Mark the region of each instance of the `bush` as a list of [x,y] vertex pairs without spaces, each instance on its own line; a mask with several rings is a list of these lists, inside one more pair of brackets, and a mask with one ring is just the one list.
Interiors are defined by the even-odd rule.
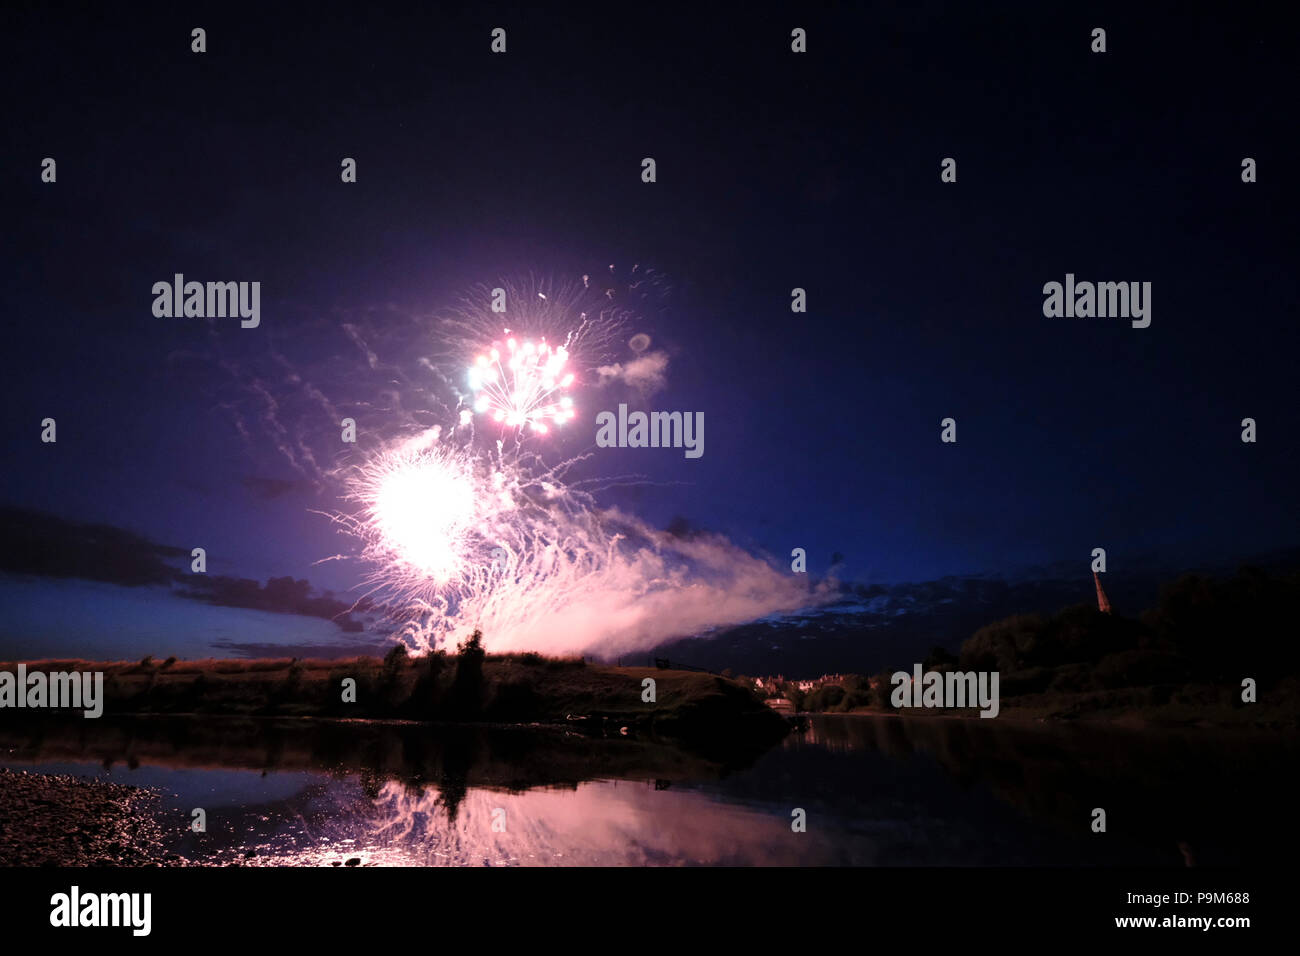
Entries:
[[1036,667],[1010,673],[1000,673],[1000,681],[999,694],[1011,697],[1023,694],[1040,693],[1046,691],[1053,681],[1057,673],[1055,669],[1044,667]]
[[439,650],[429,652],[426,658],[426,664],[428,673],[430,677],[436,679],[445,669],[447,664],[448,656],[445,651]]
[[1138,649],[1108,655],[1099,662],[1094,671],[1095,684],[1104,689],[1141,686],[1155,684],[1185,684],[1190,672],[1186,662],[1179,655],[1153,650]]
[[935,645],[923,661],[923,668],[924,672],[935,671],[945,672],[954,668],[957,663],[957,657],[944,647]]
[[1086,690],[1091,686],[1093,668],[1085,664],[1074,664],[1056,668],[1046,691],[1050,693],[1074,693]]
[[1105,655],[1138,648],[1148,630],[1137,622],[1084,605],[1075,605],[1047,618],[1037,615],[1015,615],[982,627],[961,646],[960,670],[996,671],[1004,674],[1083,662],[1096,662]]
[[894,687],[891,681],[893,671],[887,669],[880,672],[876,677],[877,684],[874,694],[876,704],[881,708],[887,710],[894,710],[891,698]]
[[1180,653],[1200,679],[1227,680],[1244,673],[1295,674],[1300,667],[1300,646],[1294,641],[1279,638],[1294,629],[1294,609],[1300,601],[1300,572],[1272,576],[1256,568],[1244,568],[1231,578],[1218,580],[1188,574],[1162,589],[1159,602],[1142,617],[1151,630],[1150,647]]
[[506,720],[522,720],[534,717],[539,711],[539,698],[531,684],[526,681],[505,682],[498,686],[486,713],[491,719]]
[[804,699],[804,705],[803,709],[815,712],[822,712],[829,711],[839,706],[847,695],[845,689],[839,685],[828,684],[820,687],[809,693]]
[[1047,623],[1040,615],[1014,615],[981,628],[961,646],[959,662],[961,670],[1010,672],[1019,669],[1023,661],[1032,656],[1047,628]]

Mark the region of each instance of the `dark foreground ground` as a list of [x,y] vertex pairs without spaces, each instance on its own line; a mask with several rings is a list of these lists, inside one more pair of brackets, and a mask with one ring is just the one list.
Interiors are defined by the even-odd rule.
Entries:
[[[44,867],[49,866],[121,867],[202,865],[164,849],[163,822],[180,827],[186,822],[179,818],[164,820],[159,794],[147,789],[60,774],[46,774],[0,768],[0,866]],[[362,861],[341,854],[333,866],[356,866]]]
[[39,774],[0,768],[0,863],[12,866],[131,866],[181,862],[178,856],[165,854],[162,844],[162,829],[157,818],[159,799],[155,793],[135,787],[60,775]]

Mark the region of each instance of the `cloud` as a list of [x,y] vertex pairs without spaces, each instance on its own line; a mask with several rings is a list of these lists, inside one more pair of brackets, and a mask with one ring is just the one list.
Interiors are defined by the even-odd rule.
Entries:
[[269,500],[278,498],[290,493],[314,491],[316,486],[311,482],[299,479],[290,480],[249,475],[242,478],[242,484],[257,497]]
[[596,370],[600,378],[599,385],[604,386],[617,381],[636,389],[644,395],[653,394],[666,386],[669,361],[667,353],[661,350],[643,354],[625,363],[618,363],[600,367]]
[[255,580],[225,576],[198,575],[185,578],[186,587],[178,590],[179,596],[215,605],[322,618],[335,621],[343,631],[351,633],[363,631],[365,625],[351,617],[350,610],[365,610],[335,599],[331,593],[315,594],[308,580],[289,577],[270,578],[264,586]]
[[386,639],[370,641],[348,641],[335,644],[300,643],[241,642],[220,640],[212,642],[213,647],[224,653],[255,659],[277,659],[292,655],[301,659],[336,660],[362,656],[380,656],[393,645]]
[[[130,587],[167,587],[177,596],[212,605],[283,613],[332,620],[346,633],[363,632],[366,626],[352,615],[370,610],[366,601],[354,605],[335,599],[330,592],[316,593],[307,580],[289,577],[271,578],[264,585],[253,579],[188,573],[189,550],[162,545],[127,530],[107,525],[74,522],[43,513],[15,508],[0,508],[0,572],[58,579],[74,578]],[[276,489],[274,479],[259,479]]]
[[185,549],[160,545],[124,529],[105,525],[72,522],[45,513],[13,508],[0,508],[0,572],[54,578],[77,578],[132,587],[170,584],[178,572],[169,561],[189,556]]

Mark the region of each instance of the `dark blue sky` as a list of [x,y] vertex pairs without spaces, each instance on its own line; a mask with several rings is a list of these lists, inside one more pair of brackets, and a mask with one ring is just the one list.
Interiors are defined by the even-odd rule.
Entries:
[[[591,474],[641,473],[653,481],[603,496],[662,527],[677,517],[778,557],[804,546],[817,573],[841,551],[849,579],[894,582],[971,572],[1006,573],[1107,548],[1112,572],[1139,558],[1178,568],[1297,543],[1295,219],[1294,41],[1269,18],[1236,8],[1209,16],[1179,5],[1066,13],[1025,5],[952,12],[929,4],[708,13],[696,8],[600,8],[565,15],[500,4],[397,15],[363,8],[297,14],[228,8],[124,17],[105,7],[56,14],[24,4],[6,27],[7,115],[2,177],[8,234],[0,503],[125,528],[165,545],[207,547],[214,572],[249,577],[293,575],[341,592],[356,582],[350,569],[312,564],[339,548],[331,527],[309,509],[334,506],[331,496],[296,484],[272,496],[264,479],[302,480],[281,456],[241,441],[221,404],[231,383],[216,357],[318,369],[332,360],[320,327],[386,308],[431,313],[471,284],[532,272],[570,279],[615,263],[655,267],[671,291],[640,327],[672,356],[667,386],[650,406],[705,413],[706,455],[624,450],[589,463]],[[262,327],[153,317],[151,285],[180,271],[196,279],[260,279]],[[1045,319],[1041,287],[1070,271],[1080,279],[1152,282],[1152,326],[1140,330],[1119,319]],[[508,54],[487,52],[491,27],[508,29]],[[789,53],[791,27],[809,30],[809,53]],[[555,451],[574,454],[594,441],[594,425]],[[39,421],[58,419],[58,446],[40,444]],[[358,159],[358,184],[339,183],[341,157]],[[958,420],[957,445],[939,443],[940,419]],[[207,28],[209,52],[189,52],[191,27]],[[1093,26],[1108,29],[1108,53],[1088,51]],[[58,159],[58,183],[38,181],[44,156]],[[808,313],[790,313],[790,289],[808,290]],[[957,158],[958,183],[940,183],[939,162]],[[1242,444],[1239,422],[1258,420],[1259,443]],[[640,182],[642,157],[657,159],[658,183]],[[1259,182],[1240,182],[1244,156],[1258,160]]]

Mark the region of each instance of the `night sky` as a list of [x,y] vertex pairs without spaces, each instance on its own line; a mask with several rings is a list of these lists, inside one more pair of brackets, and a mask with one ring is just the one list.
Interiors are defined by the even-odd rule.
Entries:
[[[697,461],[671,450],[594,449],[594,420],[540,450],[561,457],[592,451],[585,474],[644,476],[600,496],[656,525],[711,530],[787,568],[792,547],[807,548],[811,576],[824,576],[838,551],[846,581],[892,585],[969,574],[1022,577],[1038,566],[1077,561],[1086,600],[1092,548],[1107,548],[1109,571],[1233,562],[1299,544],[1296,353],[1294,32],[1236,5],[1210,16],[1175,4],[1062,12],[1031,4],[953,10],[906,2],[872,8],[599,6],[562,13],[496,3],[388,13],[364,6],[290,13],[216,5],[185,12],[17,7],[4,28],[7,104],[0,184],[6,224],[1,503],[12,523],[29,511],[123,530],[165,548],[206,547],[211,573],[259,580],[291,575],[342,597],[358,582],[354,566],[314,563],[341,548],[335,529],[315,511],[337,507],[335,493],[259,430],[249,384],[301,374],[338,399],[351,387],[342,323],[435,311],[471,285],[532,273],[568,280],[609,269],[653,269],[662,282],[637,329],[671,357],[666,384],[647,407],[704,412],[707,450]],[[325,643],[345,633],[323,615],[275,615],[184,600],[127,580],[27,565],[22,536],[8,535],[0,653],[196,651],[205,642]],[[262,323],[153,316],[151,286],[179,271],[196,280],[260,280]],[[1151,282],[1152,325],[1137,330],[1122,318],[1044,318],[1042,285],[1070,274],[1081,280]],[[289,430],[338,430],[298,404],[279,411]],[[357,158],[358,183],[340,183],[341,158]],[[791,28],[808,30],[808,53],[790,52]],[[940,442],[940,419],[956,418],[958,443]],[[508,53],[492,55],[489,32],[507,29]],[[207,53],[190,52],[192,27],[207,29]],[[40,442],[44,417],[57,419],[58,444]],[[940,182],[942,158],[957,159],[957,183]],[[791,313],[792,288],[807,289],[808,312]],[[1258,183],[1241,182],[1242,158],[1258,161]],[[1107,53],[1089,51],[1095,26],[1107,29]],[[1241,442],[1242,418],[1258,421],[1258,442]],[[57,183],[40,182],[45,156],[57,159]],[[658,182],[641,182],[642,158],[656,159]],[[602,395],[587,410],[617,407]]]

